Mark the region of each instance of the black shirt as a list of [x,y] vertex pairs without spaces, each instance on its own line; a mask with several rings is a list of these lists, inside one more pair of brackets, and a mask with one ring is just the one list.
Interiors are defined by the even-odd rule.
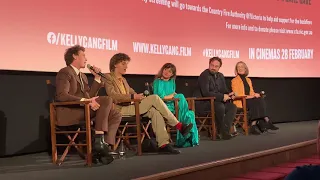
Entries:
[[245,95],[250,95],[250,87],[246,79],[246,76],[242,75],[239,75],[242,80],[244,85],[244,89]]
[[209,69],[207,69],[201,73],[198,79],[198,81],[197,88],[194,94],[197,97],[215,97],[216,99],[216,101],[218,101],[222,102],[224,97],[224,93],[225,94],[231,93],[230,92],[227,88],[225,81],[225,78],[223,74],[219,72],[215,73],[211,73]]

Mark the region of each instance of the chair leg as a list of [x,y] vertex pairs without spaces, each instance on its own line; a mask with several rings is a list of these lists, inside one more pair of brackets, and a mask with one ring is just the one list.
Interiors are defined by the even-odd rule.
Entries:
[[52,163],[55,164],[56,164],[57,160],[57,154],[56,137],[56,132],[55,117],[54,118],[55,111],[54,107],[51,103],[49,107],[50,111],[50,120],[51,134],[51,138],[52,154]]
[[244,125],[245,135],[248,136],[249,134],[249,129],[248,120],[247,111],[245,107],[243,114],[243,119]]
[[86,128],[86,137],[87,153],[87,164],[88,166],[92,166],[92,146],[91,129],[90,112],[90,107],[87,103],[85,106],[85,112]]
[[215,125],[215,123],[213,120],[211,123],[212,136],[212,140],[216,140],[217,133]]
[[50,131],[54,131],[51,135],[52,152],[52,163],[55,164],[57,163],[58,155],[57,157],[57,152],[56,139],[55,128],[52,129],[55,129]]

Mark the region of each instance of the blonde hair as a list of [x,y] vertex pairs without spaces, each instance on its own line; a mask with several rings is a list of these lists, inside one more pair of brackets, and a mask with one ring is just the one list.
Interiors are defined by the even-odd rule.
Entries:
[[240,61],[238,62],[237,63],[235,67],[235,75],[239,75],[238,72],[237,68],[238,64],[243,64],[245,69],[245,71],[244,75],[247,76],[248,76],[249,72],[248,66],[246,65],[247,64],[242,61]]

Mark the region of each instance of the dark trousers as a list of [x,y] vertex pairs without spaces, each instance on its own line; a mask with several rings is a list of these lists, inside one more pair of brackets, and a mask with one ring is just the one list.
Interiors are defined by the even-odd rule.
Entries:
[[264,98],[254,98],[250,99],[247,99],[247,107],[249,111],[250,115],[250,121],[253,121],[265,118],[266,117],[267,117],[266,103]]
[[[218,133],[221,134],[229,134],[229,132],[235,117],[236,116],[237,108],[233,103],[227,102],[226,103],[222,102],[214,102],[215,118],[216,125]],[[204,102],[200,103],[197,103],[196,105],[196,109],[198,113],[199,114],[203,114],[206,112],[210,112],[211,108],[210,103],[208,102]]]
[[218,132],[221,134],[229,134],[230,129],[235,118],[237,110],[237,108],[234,104],[229,102],[225,103],[220,102],[216,102],[214,103],[215,109],[215,120],[218,128]]

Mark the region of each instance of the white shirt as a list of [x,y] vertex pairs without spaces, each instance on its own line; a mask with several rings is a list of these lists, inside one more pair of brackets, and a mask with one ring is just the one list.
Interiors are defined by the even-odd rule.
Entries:
[[[74,70],[75,71],[78,76],[80,72],[80,70],[71,65],[70,65]],[[101,80],[96,78],[94,80],[100,84],[101,82]]]
[[[74,70],[75,71],[78,76],[80,72],[80,70],[71,65],[70,65]],[[100,84],[101,82],[101,80],[96,78],[94,80]],[[79,101],[84,101],[85,99],[86,98],[81,98],[81,100]]]

